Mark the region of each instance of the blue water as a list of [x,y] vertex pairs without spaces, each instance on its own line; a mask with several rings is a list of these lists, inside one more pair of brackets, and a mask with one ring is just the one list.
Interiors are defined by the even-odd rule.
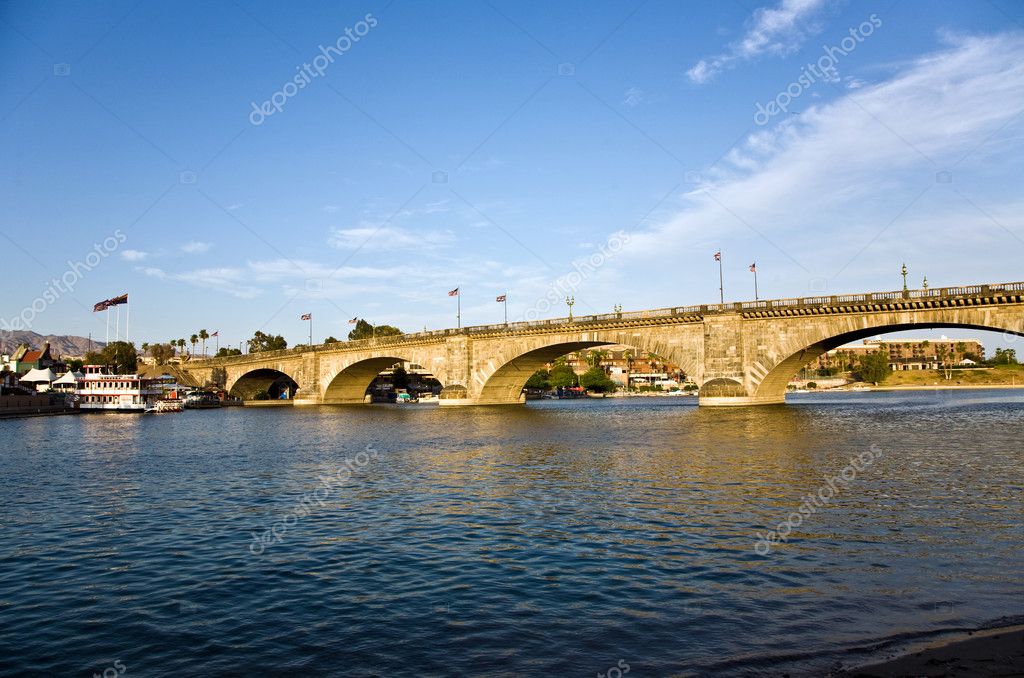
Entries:
[[[1014,391],[798,394],[782,407],[720,410],[697,409],[688,397],[531,402],[525,407],[445,409],[423,405],[325,408],[237,408],[170,415],[98,415],[0,421],[0,675],[263,675],[388,676],[455,675],[595,675],[628,664],[631,676],[815,674],[870,659],[879,644],[1024,615],[1024,396]],[[758,534],[774,528],[856,456],[873,448],[879,456],[765,556],[754,551]]]

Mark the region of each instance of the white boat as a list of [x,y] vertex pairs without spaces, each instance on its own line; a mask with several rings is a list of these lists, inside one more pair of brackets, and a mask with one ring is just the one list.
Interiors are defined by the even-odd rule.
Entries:
[[173,399],[165,399],[167,398],[158,400],[151,406],[144,410],[148,413],[178,413],[184,411],[184,401]]
[[89,365],[84,367],[84,374],[76,380],[75,394],[79,409],[83,411],[134,412],[140,413],[155,405],[162,395],[162,391],[153,379],[144,378],[137,374],[109,374],[104,366]]

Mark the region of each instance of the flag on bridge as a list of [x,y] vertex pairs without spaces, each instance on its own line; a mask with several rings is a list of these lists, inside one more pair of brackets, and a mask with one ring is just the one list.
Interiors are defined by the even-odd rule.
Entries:
[[311,313],[307,313],[302,315],[300,319],[306,321],[310,320],[312,319],[312,315]]
[[506,302],[507,295],[503,294],[504,295],[501,295],[496,298],[496,302],[501,303]]
[[756,262],[754,263],[752,263],[749,268],[750,272],[756,272]]
[[219,335],[219,331],[216,331],[209,336],[213,337],[218,337]]
[[458,287],[448,292],[448,296],[452,297],[459,296],[459,289]]
[[348,320],[348,323],[351,324],[357,324],[358,318],[359,317],[353,317],[352,319]]
[[721,260],[721,252],[719,251],[714,254],[714,260],[720,262]]

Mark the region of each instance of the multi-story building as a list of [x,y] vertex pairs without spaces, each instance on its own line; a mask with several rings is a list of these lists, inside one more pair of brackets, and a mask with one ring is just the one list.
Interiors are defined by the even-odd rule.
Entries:
[[864,355],[881,351],[888,354],[890,367],[893,371],[938,369],[956,365],[969,365],[979,363],[985,359],[985,348],[979,339],[950,339],[944,336],[938,339],[912,339],[902,338],[880,339],[867,339],[858,345],[843,346],[827,352],[818,358],[816,366],[820,368],[837,368],[842,371],[852,369]]

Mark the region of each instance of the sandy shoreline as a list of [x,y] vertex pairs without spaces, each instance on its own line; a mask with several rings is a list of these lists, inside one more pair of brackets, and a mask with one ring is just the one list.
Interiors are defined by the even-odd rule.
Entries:
[[915,648],[904,654],[879,662],[848,669],[835,675],[845,678],[888,678],[904,676],[964,676],[1024,676],[1024,624],[969,632],[941,641],[933,641]]

